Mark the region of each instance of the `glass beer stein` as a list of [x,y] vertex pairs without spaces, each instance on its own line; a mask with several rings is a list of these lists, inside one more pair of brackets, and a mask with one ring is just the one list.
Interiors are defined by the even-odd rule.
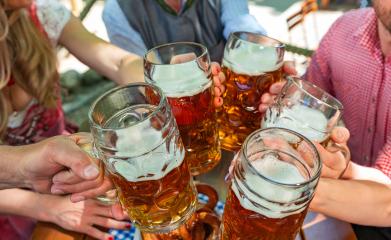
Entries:
[[192,174],[197,175],[208,171],[218,164],[221,158],[221,154],[218,136],[216,113],[213,103],[213,89],[211,76],[210,61],[209,55],[206,47],[196,43],[182,43],[180,42],[161,45],[149,50],[144,57],[144,72],[146,82],[156,85],[161,88],[166,96],[174,114],[186,151],[185,158],[190,167]]
[[290,76],[286,76],[287,82],[275,102],[268,109],[265,114],[261,124],[261,128],[275,127],[286,128],[297,132],[303,135],[310,140],[315,141],[332,151],[341,151],[347,160],[350,161],[350,152],[347,146],[343,144],[337,144],[330,140],[330,134],[332,130],[338,123],[342,116],[343,108],[342,104],[335,98],[331,95],[315,85],[298,77]]
[[116,188],[119,200],[133,222],[144,232],[165,232],[175,229],[190,218],[196,208],[196,190],[187,163],[184,159],[185,152],[174,117],[165,97],[159,88],[145,83],[136,83],[110,90],[95,101],[90,110],[89,115],[95,150],[98,157],[103,161],[109,176]]
[[257,130],[248,137],[242,147],[235,161],[232,178],[223,216],[222,239],[227,240],[236,239],[257,240],[261,239],[274,240],[294,240],[301,227],[321,173],[321,164],[319,155],[313,143],[301,135],[288,129],[276,128],[270,128],[262,130]]
[[269,89],[270,85],[281,80],[284,52],[285,46],[277,40],[259,34],[244,32],[236,32],[231,34],[225,47],[224,55],[222,65],[222,69],[226,76],[227,80],[225,84],[226,90],[223,96],[223,107],[218,110],[219,135],[222,148],[231,151],[238,151],[247,136],[252,132],[259,128],[259,123],[262,117],[258,111],[258,108],[262,94]]

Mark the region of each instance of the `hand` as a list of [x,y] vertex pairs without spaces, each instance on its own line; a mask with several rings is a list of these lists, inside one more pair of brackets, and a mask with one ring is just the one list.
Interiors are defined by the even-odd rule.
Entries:
[[223,100],[222,95],[223,95],[225,91],[225,86],[222,84],[224,83],[226,79],[224,74],[221,70],[221,69],[220,65],[216,62],[212,62],[211,64],[211,68],[213,77],[214,91],[214,103],[215,107],[221,107],[223,104]]
[[[35,144],[20,147],[18,151],[22,153],[21,160],[18,167],[21,178],[23,178],[27,186],[32,189],[39,192],[46,193],[50,192],[55,194],[74,193],[78,193],[76,200],[82,200],[89,197],[94,197],[103,193],[112,187],[110,182],[98,178],[99,174],[99,170],[89,157],[77,144],[82,138],[78,135],[71,135],[69,136],[59,136],[51,138]],[[67,188],[60,188],[65,185]]]
[[51,222],[56,224],[67,230],[74,231],[86,234],[94,238],[104,240],[114,239],[111,235],[98,229],[97,227],[121,229],[130,229],[130,223],[123,221],[126,216],[122,211],[121,207],[117,204],[111,206],[102,204],[97,200],[90,199],[76,203],[72,203],[69,196],[41,195],[37,209],[40,213],[38,220]]
[[347,168],[349,163],[350,159],[346,159],[346,157],[341,150],[335,148],[334,143],[342,147],[346,147],[347,142],[350,136],[348,129],[341,127],[336,127],[331,131],[330,141],[334,142],[325,148],[321,145],[319,143],[315,143],[316,146],[322,161],[322,172],[321,176],[324,177],[337,179],[343,177],[343,174]]
[[[264,93],[261,98],[261,103],[259,106],[259,111],[262,113],[266,112],[266,111],[270,105],[274,102],[277,96],[281,91],[286,82],[285,80],[272,84],[270,88],[268,93]],[[296,75],[297,71],[295,70],[293,62],[287,61],[285,61],[283,66],[283,70],[286,74],[291,75]]]

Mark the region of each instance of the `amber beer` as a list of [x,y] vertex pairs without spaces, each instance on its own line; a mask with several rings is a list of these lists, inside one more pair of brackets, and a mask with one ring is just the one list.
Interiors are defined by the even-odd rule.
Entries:
[[181,219],[188,219],[196,203],[196,198],[193,187],[191,177],[185,160],[180,165],[172,170],[163,177],[156,180],[142,181],[129,181],[124,177],[119,174],[111,174],[110,177],[116,187],[120,201],[131,219],[139,226],[143,226],[145,232],[146,227],[153,231],[156,226],[168,226],[172,223],[179,227],[178,220],[182,223]]
[[130,219],[142,232],[157,233],[168,232],[177,228],[191,217],[196,207],[196,191],[185,156],[185,150],[173,114],[165,96],[161,90],[155,86],[144,83],[135,83],[113,89],[103,95],[92,105],[89,115],[94,143],[97,155],[104,163],[108,173],[118,193],[118,197],[123,207],[128,213]]
[[[321,165],[319,156],[314,145],[306,138],[290,130],[278,128],[270,128],[256,131],[247,138],[240,152],[234,168],[233,177],[224,210],[222,236],[223,240],[239,239],[254,240],[294,240],[302,224],[319,178]],[[296,148],[300,148],[300,152]]]
[[176,97],[168,96],[168,101],[171,107],[177,123],[183,143],[186,149],[186,153],[185,160],[189,163],[192,174],[197,175],[209,171],[216,165],[217,165],[221,157],[217,128],[216,115],[215,109],[213,105],[212,90],[210,86],[192,96],[181,96]]
[[[159,46],[149,50],[145,57],[145,80],[161,88],[166,95],[177,123],[186,151],[185,160],[189,165],[192,175],[198,175],[209,171],[219,163],[221,156],[220,144],[218,134],[216,110],[213,103],[213,89],[211,77],[210,62],[207,50],[204,46],[194,43],[174,43]],[[181,60],[178,64],[175,59]]]
[[234,151],[239,150],[246,137],[252,132],[259,128],[259,124],[262,118],[258,110],[262,94],[266,92],[272,84],[282,79],[282,70],[284,47],[282,43],[268,37],[251,33],[240,32],[232,33],[225,48],[222,69],[226,76],[227,80],[225,84],[226,90],[223,96],[224,105],[218,112],[219,134],[222,148],[227,150]]

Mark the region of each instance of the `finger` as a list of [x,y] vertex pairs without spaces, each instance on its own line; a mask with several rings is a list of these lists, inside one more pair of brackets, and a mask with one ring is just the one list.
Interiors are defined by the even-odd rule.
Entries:
[[266,93],[261,96],[261,100],[262,104],[266,104],[269,105],[273,103],[276,96],[274,95],[268,94],[270,93]]
[[78,202],[87,199],[94,198],[96,197],[104,194],[109,190],[113,188],[112,184],[109,180],[105,178],[105,180],[99,187],[95,188],[91,188],[88,190],[83,190],[83,192],[81,192],[75,193],[71,195],[71,201],[74,202]]
[[129,219],[128,216],[128,214],[124,210],[121,205],[122,204],[116,203],[118,204],[113,204],[111,207],[111,213],[114,219],[119,220]]
[[126,217],[125,213],[122,208],[121,204],[117,202],[118,203],[109,204],[104,202],[98,201],[100,200],[95,200],[95,204],[97,205],[95,209],[95,213],[101,216],[106,217],[114,218],[117,220],[124,220]]
[[114,240],[114,237],[111,235],[107,233],[101,231],[96,228],[91,226],[84,227],[82,231],[86,234],[96,239],[103,240]]
[[75,184],[86,180],[83,179],[73,173],[75,172],[70,171],[61,171],[54,176],[52,181],[56,184]]
[[89,180],[97,178],[99,175],[99,170],[95,164],[92,161],[89,155],[81,149],[76,143],[81,140],[80,136],[72,135],[68,136],[62,136],[54,138],[48,140],[48,147],[51,151],[49,160],[59,165],[69,168],[76,175],[83,179]]
[[128,228],[129,224],[128,222],[122,221],[118,221],[111,218],[101,217],[99,216],[95,216],[94,215],[92,224],[100,226],[107,228],[121,229],[125,229]]
[[349,130],[343,127],[336,127],[332,130],[331,135],[331,139],[336,143],[342,144],[347,142],[348,141],[350,137],[350,133]]
[[297,75],[297,70],[296,72],[295,66],[293,61],[285,61],[283,67],[283,71],[288,74],[291,75]]
[[215,97],[214,100],[214,106],[217,107],[221,107],[223,104],[223,98],[221,97]]
[[318,152],[323,164],[324,164],[328,167],[333,169],[337,167],[339,167],[338,166],[340,162],[340,158],[336,157],[336,155],[326,150],[323,146],[318,143],[314,142],[315,145],[318,151]]
[[213,83],[215,87],[221,86],[221,81],[219,77],[218,76],[214,76],[213,79]]
[[226,81],[226,77],[224,73],[223,72],[219,72],[218,76],[220,80],[221,83],[224,83]]
[[93,142],[93,138],[91,134],[86,132],[80,132],[67,136],[72,139],[76,142],[77,145],[89,144]]
[[223,94],[222,93],[219,87],[214,87],[214,95],[215,97],[219,97]]
[[259,112],[261,113],[265,113],[269,107],[269,105],[267,104],[260,104],[259,107]]
[[269,90],[269,93],[272,94],[276,95],[280,93],[286,82],[287,81],[283,81],[279,82],[272,84]]
[[215,77],[217,75],[221,72],[221,68],[220,65],[216,62],[212,62],[211,65],[211,69],[212,73]]
[[188,62],[197,58],[196,54],[194,53],[184,53],[186,54],[181,54],[173,56],[170,61],[170,64],[176,64]]

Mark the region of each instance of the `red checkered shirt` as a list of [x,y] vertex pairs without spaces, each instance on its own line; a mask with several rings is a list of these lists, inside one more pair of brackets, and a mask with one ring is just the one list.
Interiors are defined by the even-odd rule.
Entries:
[[339,99],[344,105],[343,119],[351,134],[349,144],[352,154],[352,161],[365,166],[373,166],[379,169],[391,178],[391,56],[384,57],[381,51],[377,27],[377,19],[373,8],[349,11],[336,21],[322,40],[318,49],[314,55],[306,74],[306,78],[329,92]]

